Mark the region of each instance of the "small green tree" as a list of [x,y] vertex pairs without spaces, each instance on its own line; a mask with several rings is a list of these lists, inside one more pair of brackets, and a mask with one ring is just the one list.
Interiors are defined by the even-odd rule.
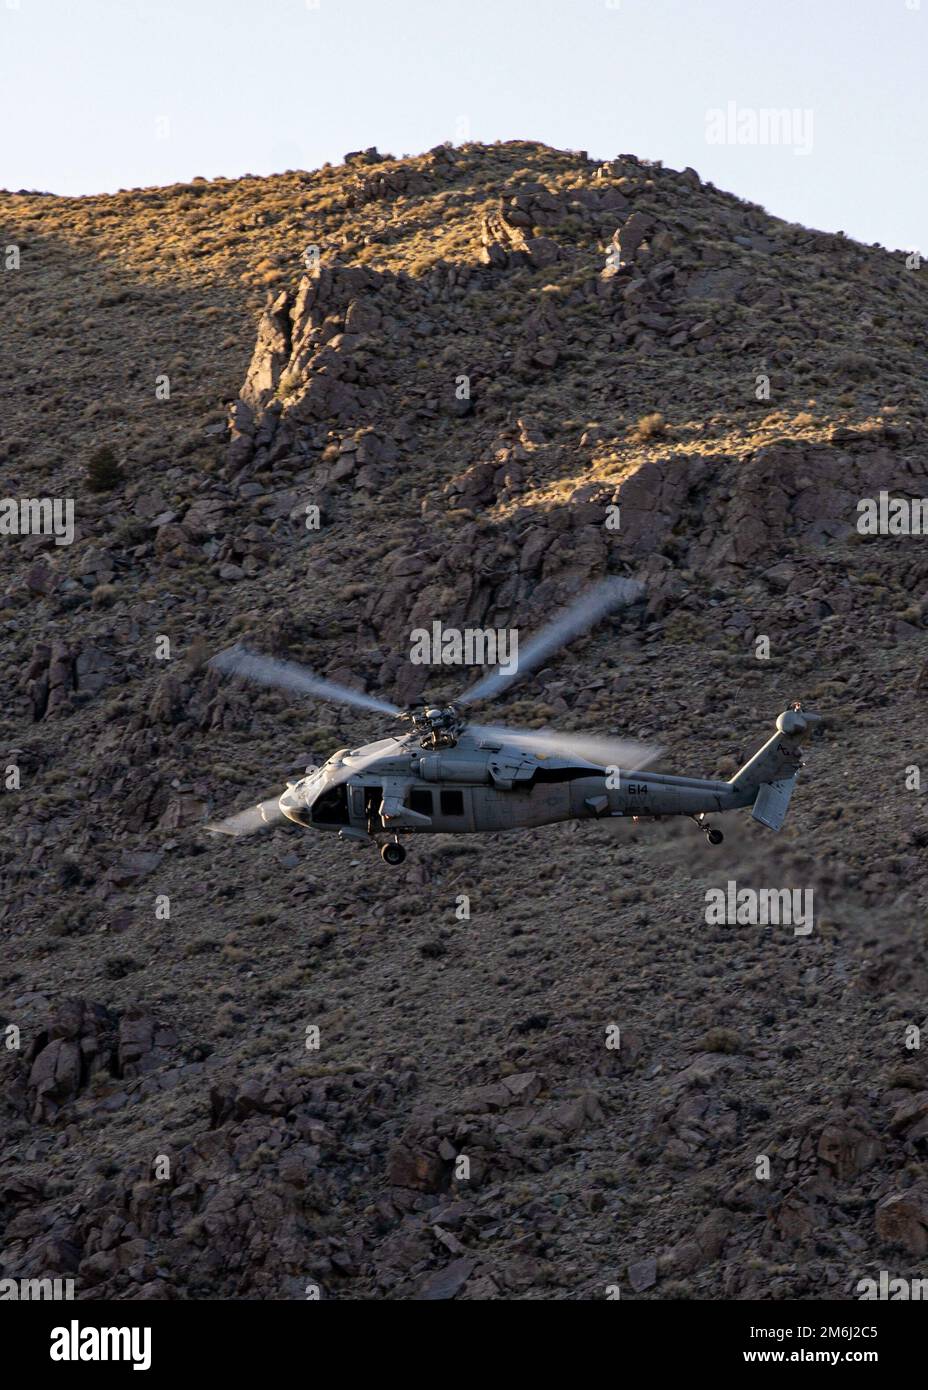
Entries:
[[86,467],[86,485],[89,491],[96,493],[112,490],[124,480],[124,473],[112,449],[108,446],[102,446],[91,455]]

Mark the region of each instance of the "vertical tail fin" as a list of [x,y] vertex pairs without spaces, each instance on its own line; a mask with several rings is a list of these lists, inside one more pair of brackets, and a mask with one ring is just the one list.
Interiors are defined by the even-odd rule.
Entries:
[[801,763],[801,745],[811,728],[822,717],[794,706],[778,716],[776,723],[777,732],[750,758],[731,780],[730,784],[736,791],[746,794],[756,793],[752,815],[761,823],[775,830],[782,826]]
[[752,817],[771,830],[779,830],[784,822],[796,781],[796,775],[791,777],[762,784],[753,803]]

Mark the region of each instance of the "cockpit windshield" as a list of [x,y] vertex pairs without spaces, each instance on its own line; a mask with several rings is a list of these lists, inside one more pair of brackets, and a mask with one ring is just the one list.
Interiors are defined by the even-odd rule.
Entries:
[[341,783],[321,793],[311,805],[311,818],[314,823],[329,825],[333,824],[348,825],[349,821],[346,783]]

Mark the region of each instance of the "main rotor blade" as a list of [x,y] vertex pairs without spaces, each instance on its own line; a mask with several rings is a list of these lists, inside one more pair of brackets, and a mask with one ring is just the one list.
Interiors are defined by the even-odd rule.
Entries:
[[605,581],[588,591],[531,639],[523,651],[518,654],[516,670],[506,671],[499,667],[487,674],[453,703],[465,704],[497,695],[520,676],[536,668],[545,658],[565,645],[590,627],[611,610],[634,603],[644,593],[644,586],[636,581],[614,578]]
[[468,731],[478,737],[487,738],[537,754],[576,757],[604,768],[612,766],[629,771],[635,770],[656,759],[662,750],[658,747],[630,740],[577,733],[563,733],[547,730],[514,730],[505,726],[468,724]]
[[279,809],[278,799],[274,798],[263,802],[216,823],[209,823],[204,827],[207,831],[239,837],[272,827],[277,824],[285,823],[287,819]]
[[362,750],[350,750],[346,758],[346,763],[352,775],[366,771],[371,766],[391,755],[402,751],[402,746],[398,744],[397,740],[389,739],[370,746],[375,751],[368,751],[361,756]]
[[240,645],[214,656],[208,664],[225,673],[239,676],[254,683],[278,689],[313,695],[330,702],[351,705],[388,714],[399,714],[399,708],[388,702],[324,679],[296,663],[270,658],[251,652]]

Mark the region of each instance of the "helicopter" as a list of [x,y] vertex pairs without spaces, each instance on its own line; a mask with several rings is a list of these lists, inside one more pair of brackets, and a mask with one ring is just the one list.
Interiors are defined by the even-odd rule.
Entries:
[[407,856],[400,835],[496,832],[570,821],[628,817],[635,821],[682,815],[695,820],[712,846],[722,843],[723,832],[707,820],[708,816],[751,806],[754,819],[773,831],[782,827],[801,763],[801,742],[821,716],[803,710],[798,701],[776,718],[776,730],[729,781],[645,771],[662,750],[636,740],[471,722],[467,707],[492,698],[614,609],[636,602],[645,591],[638,581],[612,578],[585,592],[529,642],[515,665],[491,670],[451,703],[426,702],[407,709],[320,677],[295,662],[266,657],[238,645],[211,658],[210,667],[252,683],[369,710],[392,718],[399,726],[395,734],[356,748],[342,748],[274,798],[204,828],[237,837],[287,820],[305,828],[336,833],[341,841],[380,845],[386,864],[397,867]]

